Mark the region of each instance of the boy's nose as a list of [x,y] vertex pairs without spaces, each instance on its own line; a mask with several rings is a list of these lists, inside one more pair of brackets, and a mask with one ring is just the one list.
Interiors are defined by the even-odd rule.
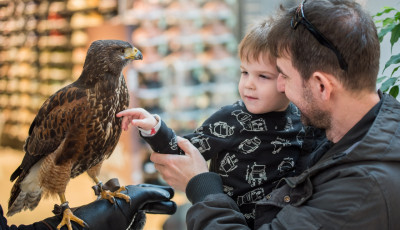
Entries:
[[249,89],[255,89],[255,83],[253,77],[250,76],[246,81],[245,83],[245,87]]

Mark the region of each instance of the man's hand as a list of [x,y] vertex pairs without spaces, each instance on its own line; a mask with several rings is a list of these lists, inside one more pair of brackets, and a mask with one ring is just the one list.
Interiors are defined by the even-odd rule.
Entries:
[[208,168],[207,164],[205,160],[196,147],[191,144],[188,140],[177,136],[178,145],[185,153],[185,155],[178,155],[166,154],[152,153],[150,160],[155,163],[155,168],[159,171],[163,178],[169,185],[178,190],[185,192],[186,187],[190,179],[197,175],[201,173],[208,172]]
[[[128,190],[120,192],[128,195],[131,198],[129,203],[122,199],[116,198],[116,202],[112,204],[107,200],[98,200],[86,205],[76,208],[77,209],[72,208],[73,214],[84,220],[89,226],[90,230],[107,230],[111,229],[120,230],[118,229],[124,230],[131,226],[130,229],[140,229],[143,227],[145,220],[145,213],[162,214],[173,214],[176,210],[176,204],[170,200],[175,193],[171,187],[146,184],[140,185],[131,185],[124,187]],[[60,215],[42,220],[48,226],[55,230],[61,219]],[[74,222],[72,222],[73,229],[83,229],[82,227]]]
[[122,124],[122,129],[126,131],[128,129],[129,125],[130,124],[131,124],[144,130],[150,130],[156,126],[158,122],[157,121],[154,117],[154,116],[144,109],[142,108],[132,108],[120,112],[115,116],[119,117],[123,117]]

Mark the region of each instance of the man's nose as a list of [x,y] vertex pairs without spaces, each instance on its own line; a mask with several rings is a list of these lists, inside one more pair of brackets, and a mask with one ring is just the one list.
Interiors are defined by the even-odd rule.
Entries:
[[282,93],[286,92],[285,91],[285,80],[282,74],[281,73],[278,75],[277,84],[277,90]]

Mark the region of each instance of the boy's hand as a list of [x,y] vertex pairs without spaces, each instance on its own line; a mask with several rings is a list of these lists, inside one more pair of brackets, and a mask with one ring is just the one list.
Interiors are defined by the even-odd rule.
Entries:
[[145,130],[150,130],[156,126],[158,122],[149,112],[142,108],[132,108],[120,112],[115,116],[119,117],[123,117],[122,124],[122,128],[125,132],[128,128],[130,123],[134,126],[138,127]]

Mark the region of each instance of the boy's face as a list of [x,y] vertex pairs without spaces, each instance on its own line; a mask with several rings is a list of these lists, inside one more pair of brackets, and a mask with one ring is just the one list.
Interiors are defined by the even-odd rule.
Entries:
[[241,62],[241,76],[238,87],[241,98],[250,112],[254,114],[260,114],[275,111],[283,111],[287,108],[289,101],[284,93],[278,91],[277,86],[278,72],[276,68],[276,62],[271,60],[266,56],[261,56],[256,60],[247,61],[244,58]]

